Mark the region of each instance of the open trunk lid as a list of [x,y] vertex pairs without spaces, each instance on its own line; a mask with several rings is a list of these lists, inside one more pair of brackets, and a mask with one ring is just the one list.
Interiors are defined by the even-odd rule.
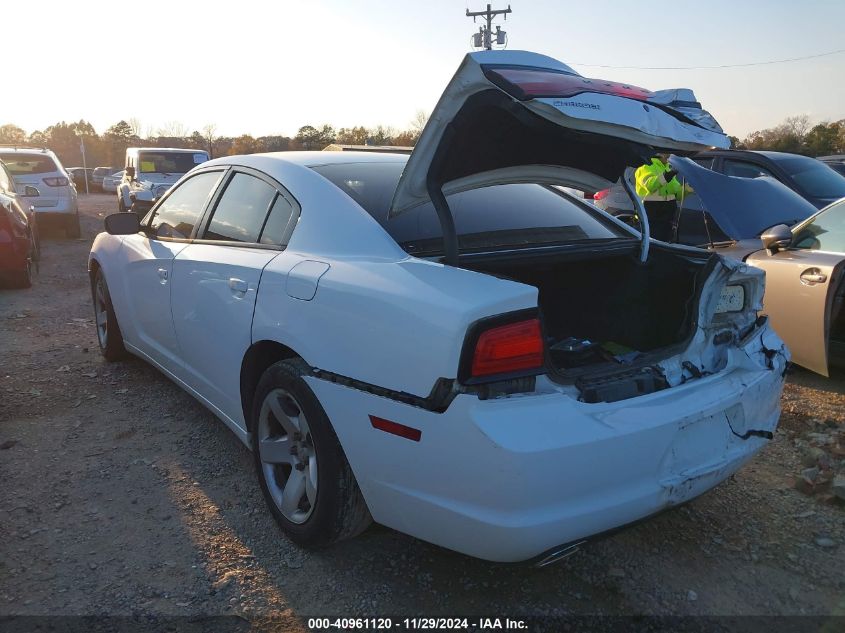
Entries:
[[[547,178],[549,167],[565,168],[560,173],[582,174],[582,181],[593,175],[612,182],[619,178],[627,167],[643,164],[658,151],[693,152],[715,147],[726,148],[730,142],[716,121],[697,103],[691,90],[681,89],[653,92],[632,86],[583,77],[566,65],[549,57],[525,51],[482,51],[467,55],[438,102],[411,155],[393,197],[390,213],[392,217],[431,199],[438,208],[444,185],[461,181],[465,188],[487,184],[482,174],[496,172],[497,176],[512,181],[507,172],[519,167],[519,178],[530,179],[532,166],[541,167]],[[450,219],[440,216],[446,235]]]
[[747,178],[728,176],[703,167],[688,158],[673,155],[669,157],[669,164],[692,189],[704,208],[727,236],[734,240],[756,239],[767,229],[779,224],[793,225],[805,219],[817,211],[814,205],[780,182],[770,177]]

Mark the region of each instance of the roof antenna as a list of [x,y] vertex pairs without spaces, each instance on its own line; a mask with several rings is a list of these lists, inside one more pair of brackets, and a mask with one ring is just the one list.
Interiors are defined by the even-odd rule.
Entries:
[[[506,21],[508,14],[513,12],[509,4],[507,9],[493,10],[491,4],[487,4],[485,11],[470,12],[468,8],[466,10],[466,17],[473,17],[474,24],[477,17],[484,17],[487,24],[480,27],[478,33],[473,34],[473,46],[476,48],[483,48],[486,50],[492,50],[493,44],[492,21],[495,16],[499,15],[503,15]],[[498,26],[496,26],[495,35],[495,44],[503,46],[507,44],[507,33]]]

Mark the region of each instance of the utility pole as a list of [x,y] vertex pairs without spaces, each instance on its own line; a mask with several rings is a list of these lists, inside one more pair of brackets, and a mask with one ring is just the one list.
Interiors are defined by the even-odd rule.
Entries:
[[[466,14],[467,17],[473,17],[474,23],[477,17],[484,17],[486,21],[486,26],[481,26],[478,33],[473,35],[473,42],[474,46],[479,47],[483,46],[487,50],[492,50],[492,21],[495,16],[500,15],[504,15],[504,19],[507,20],[507,14],[512,12],[509,4],[507,9],[495,10],[491,10],[491,4],[487,4],[486,11],[470,12],[467,7]],[[496,38],[496,44],[504,45],[506,42],[506,32],[501,30],[498,25],[495,32]]]

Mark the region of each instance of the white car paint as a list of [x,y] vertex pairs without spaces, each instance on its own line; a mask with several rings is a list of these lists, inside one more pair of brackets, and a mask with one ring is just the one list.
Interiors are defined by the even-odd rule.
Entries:
[[[270,340],[291,350],[312,369],[305,379],[327,413],[373,517],[381,523],[445,547],[490,560],[521,562],[692,499],[727,478],[766,444],[761,435],[775,430],[788,352],[765,322],[755,322],[763,291],[763,273],[738,262],[719,259],[703,287],[693,337],[660,364],[670,388],[617,402],[590,404],[579,401],[577,387],[539,376],[529,391],[481,399],[478,393],[456,384],[461,352],[469,328],[482,318],[538,307],[538,290],[533,286],[408,255],[364,209],[311,167],[320,165],[371,162],[405,162],[404,156],[368,153],[289,152],[215,159],[197,170],[249,169],[273,178],[297,204],[296,224],[283,250],[256,245],[162,240],[140,233],[124,236],[98,234],[92,247],[88,268],[103,270],[127,350],[153,363],[223,420],[249,447],[250,431],[241,396],[241,366],[253,345]],[[728,322],[715,314],[722,288],[728,283],[746,285],[748,308]],[[420,430],[419,442],[383,432],[370,424],[373,415]],[[424,404],[443,378],[457,390],[445,410],[429,409]],[[585,175],[560,169],[562,187],[583,184]],[[685,364],[716,368],[711,374],[690,378]],[[713,338],[727,328],[738,337],[717,349]]]
[[[702,327],[682,359],[665,363],[676,387],[621,403],[583,404],[570,387],[540,380],[534,393],[484,401],[471,394],[458,395],[445,413],[437,413],[313,376],[307,379],[335,427],[374,519],[384,524],[446,547],[491,560],[521,561],[563,544],[618,526],[697,496],[734,472],[766,443],[762,438],[737,439],[724,422],[773,431],[779,415],[779,395],[786,358],[777,339],[767,327],[732,351],[722,372],[681,386],[680,361],[706,354],[713,331]],[[164,243],[139,234],[121,238],[100,233],[90,255],[105,271],[126,344],[132,352],[152,362],[199,399],[248,444],[248,430],[240,404],[239,368],[251,343],[272,339],[295,350],[312,367],[395,391],[425,397],[439,377],[454,377],[466,328],[481,317],[536,306],[536,288],[407,256],[357,204],[305,166],[326,161],[307,152],[215,160],[261,168],[287,186],[304,209],[287,249],[282,252],[204,244]],[[417,444],[373,429],[367,420],[372,414],[421,429],[423,441]],[[229,277],[243,278],[248,290],[238,296],[228,284]],[[753,269],[735,263],[725,274],[761,275]],[[711,322],[716,298],[702,309],[701,322]],[[765,354],[776,353],[774,369],[766,368]],[[298,290],[309,276],[314,294]],[[351,160],[386,160],[372,154]],[[336,230],[323,241],[326,225]],[[158,270],[169,271],[164,284]]]

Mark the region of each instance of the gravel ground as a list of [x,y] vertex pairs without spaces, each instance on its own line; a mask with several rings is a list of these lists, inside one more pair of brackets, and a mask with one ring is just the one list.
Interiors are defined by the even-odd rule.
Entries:
[[251,619],[274,615],[283,630],[299,630],[302,617],[317,615],[336,616],[494,614],[506,615],[635,614],[652,615],[845,614],[845,510],[826,491],[811,495],[796,489],[795,477],[806,467],[806,450],[828,437],[831,451],[845,424],[845,375],[828,380],[800,370],[793,371],[785,393],[780,431],[768,448],[736,476],[698,500],[594,544],[555,566],[543,569],[492,564],[464,557],[378,526],[354,540],[324,551],[306,552],[286,541],[265,509],[248,450],[204,408],[146,363],[135,359],[107,365],[98,354],[85,264],[90,242],[114,204],[112,195],[82,196],[83,240],[67,240],[60,234],[45,237],[40,275],[30,290],[0,290],[0,615],[200,615],[237,614]]

